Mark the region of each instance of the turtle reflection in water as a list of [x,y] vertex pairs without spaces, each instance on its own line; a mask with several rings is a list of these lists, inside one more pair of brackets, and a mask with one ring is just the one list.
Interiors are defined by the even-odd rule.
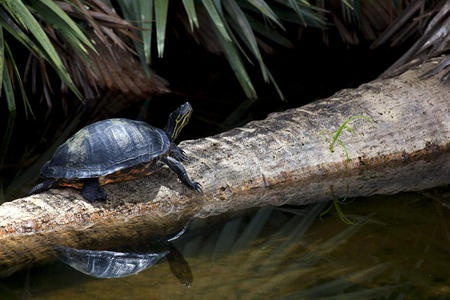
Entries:
[[77,270],[85,274],[98,278],[118,278],[136,274],[152,266],[169,253],[169,251],[165,251],[161,253],[146,253],[142,254],[134,253],[128,253],[108,251],[80,250],[58,246],[54,246],[53,248],[57,257],[63,262]]
[[182,255],[170,242],[181,236],[187,228],[187,223],[182,231],[166,241],[160,240],[157,241],[157,246],[165,250],[158,253],[141,253],[119,252],[107,251],[85,250],[80,250],[58,246],[53,246],[56,257],[64,263],[81,272],[90,276],[98,278],[117,278],[124,277],[136,274],[151,267],[164,257],[168,260],[171,271],[180,282],[186,286],[190,287],[193,281],[193,276],[189,265]]
[[161,163],[165,163],[170,169],[176,173],[181,182],[193,190],[201,192],[200,184],[191,180],[187,174],[182,164],[187,158],[184,151],[173,143],[182,129],[189,121],[192,111],[191,105],[187,102],[170,114],[167,125],[164,130],[151,126],[144,122],[125,119],[110,119],[97,122],[85,127],[57,148],[52,158],[42,166],[41,173],[46,179],[31,190],[28,195],[39,193],[55,187],[69,187],[80,189],[84,198],[92,202],[106,199],[106,195],[100,186],[110,183],[124,181],[151,174]]

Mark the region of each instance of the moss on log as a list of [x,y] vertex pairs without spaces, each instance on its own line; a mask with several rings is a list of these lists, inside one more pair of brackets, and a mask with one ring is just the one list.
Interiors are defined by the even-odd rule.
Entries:
[[[419,190],[450,183],[450,87],[439,80],[441,73],[425,80],[418,77],[441,61],[438,57],[395,78],[371,82],[356,89],[341,91],[330,97],[299,108],[269,115],[265,120],[251,122],[244,126],[212,137],[182,142],[181,146],[192,159],[185,165],[190,177],[203,185],[204,195],[190,191],[165,167],[150,177],[104,186],[109,200],[105,203],[87,203],[77,191],[70,189],[53,189],[47,192],[0,205],[0,275],[5,276],[28,265],[44,262],[54,258],[50,246],[56,244],[75,248],[108,249],[131,244],[177,230],[181,223],[193,217],[205,217],[222,213],[267,205],[302,204],[326,200],[347,195],[351,197]],[[343,132],[340,138],[347,147],[349,158],[348,163],[340,144],[336,144],[334,153],[330,153],[329,144],[319,133],[324,130],[334,133],[348,118],[355,115],[363,115],[372,119],[373,123],[361,119],[355,120],[349,125],[356,133]]]

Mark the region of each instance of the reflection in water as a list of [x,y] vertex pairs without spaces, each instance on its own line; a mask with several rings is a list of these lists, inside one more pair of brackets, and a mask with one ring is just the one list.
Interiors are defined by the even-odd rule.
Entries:
[[[450,294],[450,240],[449,229],[450,211],[443,205],[419,194],[406,193],[394,196],[380,196],[359,200],[342,208],[344,212],[356,225],[345,225],[333,211],[321,219],[317,217],[327,206],[319,204],[302,207],[264,208],[247,215],[233,216],[222,223],[209,220],[195,220],[180,238],[172,242],[179,252],[172,252],[170,246],[157,248],[151,252],[171,251],[166,257],[170,263],[179,255],[184,257],[175,264],[158,263],[134,276],[104,280],[88,277],[60,263],[32,269],[28,284],[25,272],[0,280],[0,299],[19,299],[27,292],[34,299],[106,299],[284,299],[447,299]],[[180,281],[191,287],[187,288]]]
[[152,266],[169,253],[169,250],[161,253],[146,253],[144,254],[107,251],[79,250],[71,248],[67,248],[58,246],[54,246],[53,248],[58,259],[77,270],[85,274],[98,278],[118,278],[136,274]]
[[77,270],[87,275],[97,278],[120,278],[136,274],[151,267],[155,264],[162,258],[166,256],[172,272],[179,281],[186,286],[190,287],[193,281],[192,273],[189,265],[182,255],[171,242],[182,236],[185,232],[190,222],[189,220],[183,227],[181,231],[166,239],[158,239],[149,245],[153,247],[163,249],[159,252],[138,253],[130,252],[121,252],[93,250],[80,250],[54,245],[53,248],[56,257],[64,263]]
[[191,269],[189,265],[180,252],[170,243],[168,243],[167,246],[169,249],[168,253],[166,257],[169,263],[170,269],[175,276],[180,282],[188,287],[192,285],[193,281],[193,277]]

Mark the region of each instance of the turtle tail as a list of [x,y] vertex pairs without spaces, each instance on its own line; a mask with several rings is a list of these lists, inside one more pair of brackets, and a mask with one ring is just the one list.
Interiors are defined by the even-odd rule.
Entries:
[[39,193],[43,192],[55,186],[56,180],[52,179],[47,179],[33,187],[27,195],[28,196]]

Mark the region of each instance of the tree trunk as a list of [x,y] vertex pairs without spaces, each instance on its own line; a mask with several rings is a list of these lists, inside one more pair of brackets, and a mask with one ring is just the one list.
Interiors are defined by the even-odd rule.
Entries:
[[[108,199],[106,203],[87,203],[76,190],[68,189],[53,189],[47,192],[5,203],[0,206],[0,275],[5,276],[30,264],[43,262],[53,258],[50,245],[54,244],[78,248],[91,248],[110,249],[174,231],[185,221],[192,217],[205,217],[227,212],[268,205],[303,204],[347,196],[352,197],[420,190],[450,183],[450,116],[449,111],[450,88],[438,79],[443,74],[438,74],[426,80],[418,80],[419,76],[437,64],[442,59],[434,59],[396,78],[376,81],[363,85],[356,89],[340,91],[333,96],[299,108],[269,115],[265,120],[251,122],[245,126],[212,137],[182,142],[181,146],[192,160],[184,165],[190,177],[203,185],[204,195],[192,192],[179,182],[175,174],[165,168],[146,178],[104,186]],[[323,130],[334,133],[350,116],[363,115],[371,119],[373,123],[360,118],[347,124],[356,132],[352,135],[345,129],[339,138],[347,148],[349,157],[348,163],[342,147],[337,141],[332,152],[324,136],[318,134]]]

